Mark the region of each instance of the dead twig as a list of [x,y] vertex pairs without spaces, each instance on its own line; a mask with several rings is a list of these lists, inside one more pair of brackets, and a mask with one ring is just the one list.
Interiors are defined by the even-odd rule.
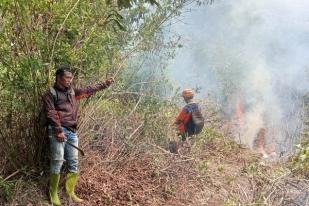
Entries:
[[5,181],[6,181],[20,172],[18,169],[17,171],[16,171],[10,175],[8,176],[4,179],[2,180]]

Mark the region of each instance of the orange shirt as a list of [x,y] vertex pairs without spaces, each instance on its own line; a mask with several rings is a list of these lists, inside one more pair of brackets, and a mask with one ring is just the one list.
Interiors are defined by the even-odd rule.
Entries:
[[184,135],[186,133],[187,129],[188,128],[186,128],[190,120],[191,120],[192,112],[188,105],[186,105],[181,111],[176,119],[175,124],[176,124],[178,129],[180,133],[180,134]]

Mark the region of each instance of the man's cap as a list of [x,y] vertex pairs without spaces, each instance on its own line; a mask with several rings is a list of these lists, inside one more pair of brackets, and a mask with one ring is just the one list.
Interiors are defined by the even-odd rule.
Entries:
[[191,89],[184,89],[182,93],[182,97],[187,98],[193,98],[194,94],[193,90]]

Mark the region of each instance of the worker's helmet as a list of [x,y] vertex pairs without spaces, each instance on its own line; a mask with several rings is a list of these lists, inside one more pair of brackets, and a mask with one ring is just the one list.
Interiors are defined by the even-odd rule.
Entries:
[[191,98],[193,98],[194,94],[193,90],[191,89],[184,89],[182,93],[182,97],[190,99]]

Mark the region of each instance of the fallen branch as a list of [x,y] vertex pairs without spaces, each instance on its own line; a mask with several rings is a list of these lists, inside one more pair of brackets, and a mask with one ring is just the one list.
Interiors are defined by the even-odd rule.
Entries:
[[6,181],[20,172],[18,169],[17,171],[16,171],[10,175],[6,177],[3,181]]

